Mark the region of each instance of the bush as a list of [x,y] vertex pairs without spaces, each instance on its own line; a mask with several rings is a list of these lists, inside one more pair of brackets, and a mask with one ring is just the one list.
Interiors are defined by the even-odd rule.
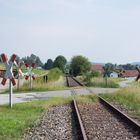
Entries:
[[89,71],[90,71],[90,67],[91,65],[89,61],[86,57],[82,56],[74,56],[72,59],[70,67],[71,67],[71,73],[75,76],[82,75],[80,74],[85,73]]
[[92,86],[98,87],[109,88],[118,88],[119,86],[119,84],[110,78],[108,78],[108,82],[106,87],[105,79],[103,78],[93,78]]
[[83,80],[86,86],[92,86],[93,85],[92,82],[92,78],[97,77],[101,76],[100,75],[98,72],[94,71],[89,71],[83,74]]
[[61,75],[63,75],[62,71],[58,68],[53,68],[55,69],[50,70],[48,74],[48,81],[50,82],[51,81],[55,81],[59,79]]

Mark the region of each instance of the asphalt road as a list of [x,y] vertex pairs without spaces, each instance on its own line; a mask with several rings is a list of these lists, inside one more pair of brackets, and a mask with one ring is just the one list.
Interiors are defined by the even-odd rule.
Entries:
[[[120,90],[120,88],[80,88],[78,89],[74,88],[70,90],[53,91],[41,92],[25,93],[23,93],[13,94],[13,102],[14,104],[17,103],[27,102],[35,100],[44,100],[54,97],[67,97],[75,95],[86,95],[90,94],[107,93],[112,93],[118,90]],[[9,96],[8,94],[0,94],[0,105],[7,104],[8,104],[9,100]],[[121,81],[119,84],[121,88],[123,88],[129,86],[129,84],[135,79],[129,79],[125,81]],[[6,86],[2,86],[0,83],[0,93],[2,93],[3,90],[8,87],[9,84],[7,82]]]
[[[120,89],[112,88],[81,88],[79,89],[74,89],[68,90],[56,91],[40,92],[29,93],[25,93],[13,94],[13,102],[14,104],[17,103],[27,102],[35,100],[44,100],[54,97],[67,97],[75,95],[86,95],[90,94],[107,93],[112,93]],[[9,100],[9,95],[7,94],[0,94],[0,105],[7,104],[8,104]]]

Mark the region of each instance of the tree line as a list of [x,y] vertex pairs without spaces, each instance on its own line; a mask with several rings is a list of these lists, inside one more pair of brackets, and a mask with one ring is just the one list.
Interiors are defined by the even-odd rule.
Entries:
[[91,64],[87,58],[83,56],[80,55],[76,56],[75,56],[72,58],[70,63],[68,63],[65,57],[61,55],[59,55],[59,57],[58,55],[54,61],[52,59],[48,59],[46,63],[43,66],[44,69],[49,70],[56,67],[60,69],[63,72],[68,73],[75,76],[80,75],[88,71],[90,71],[91,65]]
[[[74,76],[81,75],[87,73],[88,76],[90,69],[91,71],[91,62],[85,57],[80,55],[76,56],[73,56],[70,62],[67,62],[67,60],[64,56],[60,55],[56,57],[54,61],[52,59],[48,59],[46,63],[44,65],[40,59],[40,57],[35,55],[36,54],[32,54],[29,56],[23,57],[22,59],[24,62],[29,64],[29,65],[35,62],[37,67],[41,67],[46,70],[49,70],[53,68],[59,68],[62,72],[69,73]],[[104,66],[104,69],[108,70],[107,74],[111,74],[109,73],[111,72],[117,69],[117,68],[127,70],[132,70],[136,69],[136,66],[134,65],[129,64],[119,65],[110,63],[106,63]],[[16,61],[18,62],[20,58],[17,55]],[[1,58],[0,61],[1,63]]]

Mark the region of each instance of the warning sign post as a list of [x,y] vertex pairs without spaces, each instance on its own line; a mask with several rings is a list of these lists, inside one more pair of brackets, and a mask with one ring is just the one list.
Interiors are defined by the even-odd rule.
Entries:
[[33,64],[30,66],[26,63],[25,65],[28,71],[25,76],[25,80],[28,80],[29,78],[29,87],[31,91],[32,89],[32,79],[35,80],[35,77],[33,72],[32,71],[34,67],[35,69],[35,63],[31,63]]
[[1,83],[3,85],[5,85],[8,78],[9,80],[9,104],[12,109],[13,102],[12,101],[13,87],[14,86],[16,85],[16,82],[14,78],[13,71],[13,64],[16,58],[16,55],[14,54],[12,55],[9,61],[8,60],[6,55],[5,54],[1,54],[1,58],[3,63],[4,63],[6,68],[6,72]]

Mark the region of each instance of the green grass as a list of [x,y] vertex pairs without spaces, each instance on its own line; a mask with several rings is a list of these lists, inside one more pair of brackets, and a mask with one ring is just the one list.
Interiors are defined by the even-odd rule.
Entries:
[[76,101],[80,102],[81,103],[97,103],[98,99],[96,94],[92,95],[83,95],[77,96],[75,97]]
[[[33,85],[32,91],[44,91],[55,90],[59,90],[66,89],[64,85],[65,85],[65,81],[62,73],[58,68],[57,68],[50,70],[48,73],[48,79],[47,83],[45,83],[43,77],[37,77],[35,81],[34,79],[32,86]],[[27,82],[22,85],[24,86],[21,86],[19,90],[15,89],[14,92],[26,92],[30,91],[28,81]]]
[[118,88],[119,86],[118,81],[120,80],[117,80],[113,78],[114,79],[110,78],[107,78],[107,85],[106,87],[105,79],[101,77],[97,78],[93,78],[92,81],[92,85],[91,86],[97,87],[110,88]]
[[132,115],[136,116],[134,117],[139,117],[140,119],[140,84],[138,83],[136,84],[134,84],[129,87],[128,87],[124,89],[122,89],[113,94],[103,94],[102,96],[108,100],[108,101],[115,102],[119,103],[119,104],[124,106],[125,107],[134,111]]
[[14,105],[12,109],[11,109],[7,106],[0,106],[0,140],[21,140],[21,136],[22,137],[24,132],[30,127],[34,124],[34,122],[38,119],[42,112],[50,106],[54,106],[55,105],[68,103],[72,100],[70,99],[58,98],[55,98],[44,101],[36,101],[28,103],[23,103]]
[[60,76],[64,75],[63,74],[62,71],[57,68],[53,68],[55,69],[50,70],[48,74],[48,81],[51,82],[49,81],[54,81],[59,80]]
[[5,68],[5,67],[4,63],[0,63],[0,70],[4,70]]
[[83,83],[87,86],[91,87],[95,87],[110,88],[118,88],[119,86],[118,82],[123,81],[124,81],[124,78],[107,78],[107,82],[108,82],[106,87],[105,79],[102,77],[96,77],[92,78],[91,82],[87,83],[86,84],[83,78],[83,76],[78,76],[80,77],[76,77],[80,80],[84,82]]
[[33,69],[33,71],[35,74],[35,75],[39,76],[45,74],[49,73],[48,72],[47,70],[41,69]]
[[[35,68],[34,70],[33,68],[33,73],[37,76],[44,75],[42,74],[47,74],[48,72],[48,71],[43,69],[39,69]],[[22,71],[23,73],[27,73],[27,69],[23,68],[22,67]]]

